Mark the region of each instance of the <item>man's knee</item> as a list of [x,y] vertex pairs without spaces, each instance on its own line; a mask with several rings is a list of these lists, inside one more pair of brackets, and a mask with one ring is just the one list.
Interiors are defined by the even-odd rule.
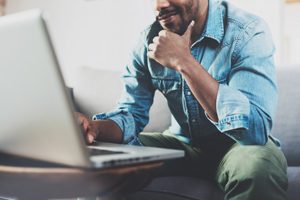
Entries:
[[231,164],[225,168],[223,173],[225,173],[227,177],[228,180],[236,181],[241,182],[241,181],[245,181],[250,184],[261,184],[269,182],[271,179],[276,180],[280,177],[284,177],[285,175],[285,169],[281,166],[275,164],[271,161],[267,159],[257,158],[250,157],[250,158],[236,162]]
[[[287,188],[287,184],[286,167],[283,156],[280,152],[267,146],[239,146],[227,153],[220,164],[217,176],[217,180],[228,196],[232,196],[247,195],[247,197],[253,196],[254,197],[262,197],[269,192],[278,193],[278,197],[283,197]],[[248,199],[254,199],[253,197]]]

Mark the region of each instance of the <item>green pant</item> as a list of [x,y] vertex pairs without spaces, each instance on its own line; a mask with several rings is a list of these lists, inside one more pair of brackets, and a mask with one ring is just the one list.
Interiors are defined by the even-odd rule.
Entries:
[[181,159],[167,161],[158,173],[162,176],[178,175],[197,176],[213,180],[217,182],[220,187],[225,193],[225,199],[232,200],[280,200],[287,199],[286,192],[288,183],[286,171],[287,167],[286,160],[282,152],[270,139],[265,146],[252,145],[248,146],[239,145],[229,138],[222,134],[215,136],[203,138],[196,146],[191,146],[184,143],[179,140],[167,131],[163,133],[141,133],[139,137],[142,144],[146,146],[161,147],[166,148],[181,149],[185,151],[185,157]]

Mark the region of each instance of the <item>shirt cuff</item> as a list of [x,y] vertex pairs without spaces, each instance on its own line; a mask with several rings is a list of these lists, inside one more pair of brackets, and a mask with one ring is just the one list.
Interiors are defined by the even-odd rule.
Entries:
[[108,119],[113,121],[118,125],[121,130],[123,134],[123,143],[126,144],[131,143],[131,141],[135,140],[137,136],[135,134],[135,123],[133,117],[129,112],[122,110],[115,110],[115,111],[104,113],[95,114],[92,118],[94,120],[103,120]]
[[237,129],[249,129],[250,104],[248,98],[238,90],[230,88],[228,85],[220,84],[218,92],[216,105],[217,113],[219,121],[217,122],[210,119],[206,112],[205,114],[208,120],[216,126],[219,131],[223,133],[226,132]]
[[249,121],[248,116],[244,115],[236,115],[228,116],[217,122],[216,122],[209,118],[208,114],[205,111],[206,118],[213,124],[217,127],[220,132],[226,132],[231,130],[243,128],[248,130],[249,126]]

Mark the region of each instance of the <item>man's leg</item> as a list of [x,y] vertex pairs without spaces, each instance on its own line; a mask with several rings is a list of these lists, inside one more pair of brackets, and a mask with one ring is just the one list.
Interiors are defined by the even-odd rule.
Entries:
[[197,176],[209,179],[213,179],[217,167],[220,160],[228,149],[232,144],[231,141],[225,141],[217,140],[221,142],[221,145],[215,144],[210,145],[215,147],[211,148],[215,150],[217,145],[220,151],[211,152],[205,147],[208,143],[212,143],[216,141],[215,137],[204,141],[205,145],[203,145],[203,149],[201,146],[193,147],[181,141],[168,131],[163,132],[165,133],[140,133],[139,138],[140,142],[145,146],[165,148],[179,149],[185,151],[185,157],[180,159],[171,160],[165,161],[164,165],[158,172],[158,176],[182,175],[191,176]]
[[287,167],[286,160],[283,154],[273,142],[269,139],[268,143],[264,146],[243,146],[238,144],[234,144],[221,161],[218,168],[216,178],[218,183],[225,192],[225,199],[232,200],[282,200],[286,199],[286,193],[288,182],[286,172]]

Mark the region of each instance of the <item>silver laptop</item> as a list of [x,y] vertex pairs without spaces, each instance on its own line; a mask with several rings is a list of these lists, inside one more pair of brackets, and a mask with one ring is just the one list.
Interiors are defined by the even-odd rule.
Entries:
[[[1,94],[0,103],[0,152],[7,154],[12,155],[76,167],[94,167],[98,168],[132,164],[160,160],[178,158],[184,156],[184,152],[179,150],[145,147],[103,143],[87,148],[82,134],[74,116],[71,102],[65,86],[46,26],[43,14],[40,10],[32,10],[0,18],[0,90]],[[90,155],[90,152],[95,152],[100,155]]]

